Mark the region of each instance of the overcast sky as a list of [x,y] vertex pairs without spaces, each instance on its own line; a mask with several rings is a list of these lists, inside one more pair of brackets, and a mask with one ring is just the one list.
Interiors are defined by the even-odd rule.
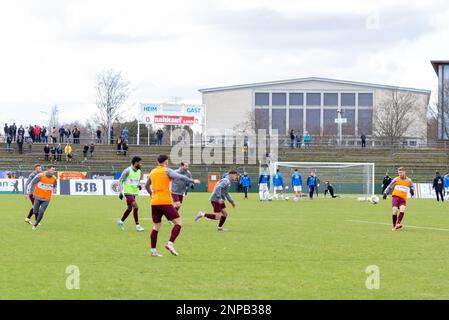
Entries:
[[132,83],[133,92],[127,104],[131,114],[139,102],[172,102],[174,97],[179,97],[184,102],[201,102],[200,88],[314,76],[412,87],[436,90],[437,79],[429,61],[433,59],[449,59],[449,6],[442,0],[319,1],[275,0],[190,0],[177,1],[122,0],[20,0],[0,2],[0,123],[45,123],[51,106],[57,104],[61,110],[61,119],[65,121],[84,120],[95,112],[95,78],[97,73],[110,68],[122,71],[123,76]]

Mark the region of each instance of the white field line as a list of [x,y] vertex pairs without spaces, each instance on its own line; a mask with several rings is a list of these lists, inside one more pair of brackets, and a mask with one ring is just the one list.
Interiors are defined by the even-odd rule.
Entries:
[[[404,225],[405,228],[409,228],[422,229],[429,230],[444,231],[449,232],[449,229],[440,228],[432,227],[418,226]],[[362,223],[369,224],[373,224],[390,226],[392,225],[389,223],[376,222],[359,220],[346,220],[347,222]]]

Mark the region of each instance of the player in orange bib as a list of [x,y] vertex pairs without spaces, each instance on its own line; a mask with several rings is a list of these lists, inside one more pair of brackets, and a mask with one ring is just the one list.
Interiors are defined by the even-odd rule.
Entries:
[[37,174],[30,183],[30,190],[34,190],[33,194],[34,200],[33,213],[38,216],[32,228],[34,231],[40,223],[47,208],[54,192],[56,192],[57,184],[57,180],[55,176],[55,165],[47,165],[47,171]]
[[180,233],[182,225],[182,221],[177,210],[176,210],[172,204],[172,198],[170,188],[171,180],[176,179],[184,180],[185,182],[198,184],[201,182],[196,179],[194,180],[184,175],[179,174],[167,167],[168,165],[168,157],[165,155],[160,155],[157,160],[158,166],[151,171],[145,187],[151,197],[151,204],[153,227],[150,237],[151,241],[151,256],[156,257],[162,256],[157,251],[156,247],[158,234],[161,227],[162,216],[165,216],[168,220],[173,222],[174,224],[169,241],[165,244],[165,248],[170,251],[173,255],[177,256],[178,254],[174,247],[174,242]]
[[[406,176],[406,170],[402,167],[398,167],[398,177],[394,178],[390,184],[385,190],[383,196],[385,200],[392,189],[392,200],[393,214],[392,218],[393,224],[393,232],[401,228],[402,228],[401,222],[402,222],[405,213],[407,196],[408,196],[409,191],[412,197],[414,196],[414,185],[411,179]],[[397,215],[399,210],[399,216]]]

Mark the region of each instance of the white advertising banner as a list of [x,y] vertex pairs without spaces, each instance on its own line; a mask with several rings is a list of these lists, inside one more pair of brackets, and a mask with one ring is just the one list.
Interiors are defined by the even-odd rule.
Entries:
[[18,194],[23,193],[23,180],[21,179],[0,179],[0,194]]
[[71,179],[70,182],[70,195],[104,195],[103,180],[91,180],[85,179],[81,180],[75,179]]
[[[104,194],[109,196],[114,195],[118,196],[119,194],[119,180],[105,180],[105,192]],[[139,191],[139,196],[148,196],[148,192],[144,189],[145,182],[143,179],[141,182],[142,190]]]
[[436,198],[435,190],[432,188],[432,184],[428,183],[415,183],[415,196],[418,198]]
[[143,103],[139,105],[139,119],[142,124],[171,125],[203,125],[203,122],[205,113],[205,109],[203,105],[185,104],[155,104],[149,103],[147,104]]

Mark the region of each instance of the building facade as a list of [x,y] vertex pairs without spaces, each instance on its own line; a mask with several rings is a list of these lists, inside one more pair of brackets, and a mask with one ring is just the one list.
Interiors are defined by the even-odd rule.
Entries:
[[433,67],[438,77],[438,138],[444,140],[449,140],[449,60],[437,60],[435,61],[431,61]]
[[369,136],[373,134],[375,107],[386,100],[390,91],[408,92],[414,95],[419,106],[414,124],[406,135],[425,142],[427,135],[427,113],[430,95],[430,91],[418,89],[405,88],[349,81],[320,78],[305,78],[298,79],[203,89],[199,90],[202,94],[202,101],[206,108],[206,116],[207,128],[222,130],[235,128],[246,120],[255,121],[255,129],[277,129],[280,135],[287,135],[291,129],[300,134],[306,132],[316,137],[333,137],[339,134],[337,122],[338,111],[345,122],[341,124],[341,132],[343,136],[356,138],[363,134]]

